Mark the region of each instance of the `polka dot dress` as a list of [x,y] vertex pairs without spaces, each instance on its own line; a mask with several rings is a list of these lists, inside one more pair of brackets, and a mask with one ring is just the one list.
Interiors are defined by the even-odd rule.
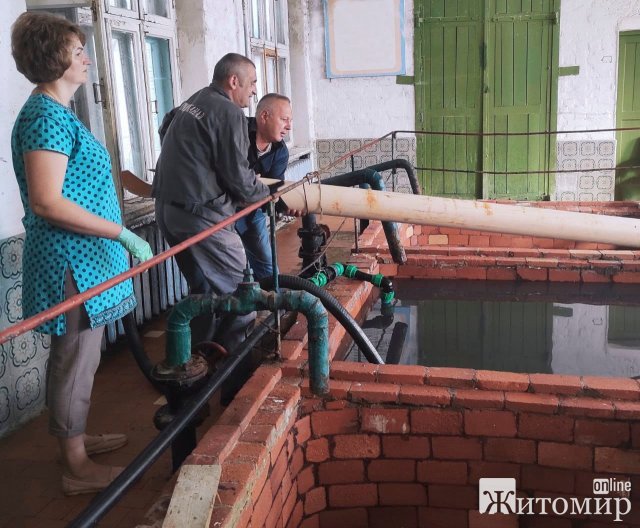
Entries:
[[[63,196],[95,214],[113,222],[121,223],[121,214],[112,178],[110,159],[107,151],[69,109],[43,94],[30,96],[20,112],[12,132],[12,146],[13,164],[25,213],[23,220],[26,233],[23,261],[23,313],[25,318],[40,312],[64,300],[63,288],[65,271],[69,266],[80,293],[128,269],[128,256],[120,243],[109,239],[75,233],[54,226],[32,212],[29,203],[23,156],[25,152],[43,150],[58,152],[68,156],[68,163],[62,190]],[[118,319],[133,309],[136,303],[130,279],[84,302],[92,327],[103,325]],[[41,325],[37,330],[44,333],[59,335],[65,334],[65,314]]]

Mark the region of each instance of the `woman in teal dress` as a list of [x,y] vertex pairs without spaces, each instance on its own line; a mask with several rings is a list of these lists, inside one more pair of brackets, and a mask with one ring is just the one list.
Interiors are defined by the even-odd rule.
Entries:
[[[12,52],[18,70],[36,86],[17,117],[11,137],[13,164],[25,213],[23,220],[26,234],[23,258],[23,314],[29,317],[59,303],[69,296],[82,292],[128,269],[128,258],[125,249],[142,261],[152,257],[149,245],[123,226],[111,172],[109,154],[69,108],[70,101],[76,91],[87,79],[90,62],[84,50],[85,37],[78,26],[62,18],[42,13],[29,12],[21,14],[12,28]],[[95,464],[88,455],[117,449],[127,442],[124,434],[89,436],[85,432],[94,375],[100,361],[100,347],[105,324],[115,321],[133,309],[136,305],[131,279],[115,286],[75,308],[41,325],[37,330],[51,335],[51,350],[47,368],[47,403],[50,413],[49,432],[58,438],[64,469],[61,486],[66,494],[96,492],[107,486],[123,468]]]

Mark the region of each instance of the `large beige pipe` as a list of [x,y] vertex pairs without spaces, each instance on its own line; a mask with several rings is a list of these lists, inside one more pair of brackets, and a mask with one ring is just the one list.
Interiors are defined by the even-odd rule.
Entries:
[[[305,183],[284,194],[283,198],[289,207],[311,213],[415,224],[441,226],[510,234],[580,241],[607,243],[627,247],[640,247],[640,220],[620,217],[563,211],[518,205],[511,205],[368,190],[311,183]],[[284,182],[283,188],[292,182]],[[266,183],[276,181],[264,179]]]

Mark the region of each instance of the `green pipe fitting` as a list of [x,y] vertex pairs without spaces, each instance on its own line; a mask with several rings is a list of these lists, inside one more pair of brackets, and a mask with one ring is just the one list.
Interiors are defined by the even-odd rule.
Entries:
[[189,323],[193,317],[206,314],[223,313],[243,315],[259,310],[272,310],[283,309],[300,312],[306,317],[308,326],[308,339],[310,384],[313,394],[326,395],[329,391],[329,348],[328,315],[320,300],[308,292],[289,290],[277,293],[262,291],[256,282],[244,282],[239,284],[235,292],[229,295],[218,297],[211,295],[191,295],[180,301],[172,310],[167,320],[166,358],[165,362],[168,366],[177,367],[184,365],[191,359],[191,335]]

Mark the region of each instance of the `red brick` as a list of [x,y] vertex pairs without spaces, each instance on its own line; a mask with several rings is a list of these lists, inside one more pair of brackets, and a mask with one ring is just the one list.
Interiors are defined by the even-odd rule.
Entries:
[[304,510],[306,515],[311,515],[325,509],[327,505],[326,493],[324,487],[318,487],[307,492],[304,499]]
[[440,367],[427,367],[427,384],[435,386],[456,387],[466,388],[473,387],[475,376],[475,371],[471,369]]
[[514,478],[520,483],[520,475],[521,465],[519,464],[502,462],[470,461],[468,465],[469,469],[468,483],[472,485],[478,485],[479,479],[482,478]]
[[573,395],[579,394],[582,390],[582,383],[579,376],[571,376],[552,374],[530,374],[530,383],[534,393]]
[[517,267],[517,274],[520,279],[527,281],[548,281],[548,270],[545,268],[534,268],[534,269],[522,267]]
[[336,380],[329,379],[329,394],[331,398],[338,399],[342,399],[346,400],[351,389],[352,381]]
[[464,430],[467,435],[478,436],[490,436],[494,437],[501,436],[507,436],[505,437],[515,436],[517,431],[515,416],[512,412],[506,411],[484,410],[464,410]]
[[467,464],[464,462],[455,462],[431,460],[427,461],[419,461],[417,467],[417,479],[419,482],[432,483],[457,484],[466,484],[467,480]]
[[316,485],[315,481],[315,477],[313,469],[313,466],[308,466],[298,473],[297,480],[297,485],[299,493],[302,495],[306,493],[310,490]]
[[613,418],[615,414],[615,408],[612,402],[604,400],[592,398],[563,398],[560,402],[560,407],[561,413],[573,416],[597,417],[608,418]]
[[522,478],[520,486],[524,489],[531,489],[540,492],[544,492],[573,493],[575,489],[575,472],[570,470],[550,468],[539,466],[528,465],[522,467]]
[[519,417],[519,423],[518,436],[522,438],[545,440],[572,441],[574,421],[572,418],[563,416],[553,416],[523,413]]
[[274,528],[282,526],[281,515],[282,517],[282,496],[278,493],[273,499],[272,505],[270,511],[267,516],[264,526],[266,528]]
[[457,279],[466,280],[487,280],[487,269],[479,267],[466,267],[457,269]]
[[466,510],[455,509],[433,508],[429,507],[427,508],[419,508],[418,513],[420,522],[419,526],[423,528],[468,528],[467,514]]
[[397,436],[384,436],[382,440],[383,444],[383,453],[386,458],[406,458],[422,459],[430,457],[430,448],[429,439],[425,437]]
[[373,460],[369,463],[367,472],[370,481],[377,482],[414,482],[416,478],[416,464],[415,460],[389,459],[383,460]]
[[377,378],[379,382],[392,383],[398,385],[409,384],[418,385],[422,385],[426,377],[427,371],[426,367],[415,365],[398,365],[386,364],[378,366]]
[[427,495],[426,486],[422,484],[416,484],[394,483],[390,484],[384,483],[378,485],[378,490],[380,498],[380,506],[425,506],[427,503]]
[[521,391],[526,391],[529,386],[529,376],[526,374],[481,370],[476,371],[476,383],[478,388],[486,390]]
[[448,388],[427,386],[403,385],[400,388],[399,402],[403,404],[426,406],[449,406],[451,399],[451,393]]
[[261,527],[266,520],[273,502],[271,487],[268,482],[267,482],[254,505],[253,512],[251,518],[252,522]]
[[500,391],[495,391],[472,389],[456,389],[454,397],[454,405],[467,408],[480,408],[484,409],[491,408],[500,409],[504,408],[504,393]]
[[482,447],[479,439],[473,438],[451,437],[432,437],[432,447],[433,457],[439,459],[446,459],[467,460],[480,459],[482,456]]
[[289,519],[287,523],[286,528],[301,528],[301,524],[303,516],[303,504],[301,500],[298,500]]
[[547,258],[537,256],[539,257],[530,257],[526,258],[526,262],[528,267],[535,268],[557,268],[558,264],[558,259],[554,258]]
[[627,450],[604,447],[595,447],[595,471],[599,472],[620,473],[628,475],[636,475],[640,474],[640,451],[636,450]]
[[485,442],[484,451],[484,458],[489,461],[515,462],[518,463],[535,463],[536,459],[536,444],[532,440],[492,438],[488,438]]
[[[368,508],[369,520],[368,528],[388,528],[392,527],[399,528],[418,528],[417,508],[413,507],[377,507],[377,508]],[[347,527],[349,525],[335,525],[334,528],[341,526]]]
[[615,417],[618,419],[625,419],[636,420],[640,419],[640,402],[615,401]]
[[358,429],[358,409],[344,409],[333,411],[318,411],[311,414],[311,424],[314,436],[325,436],[338,434],[355,433]]
[[636,380],[625,378],[613,378],[589,376],[583,376],[583,383],[586,390],[594,391],[603,396],[615,399],[628,400],[640,400],[640,387]]
[[556,395],[550,394],[534,394],[517,392],[519,393],[505,393],[505,407],[511,410],[555,414],[559,409],[559,399]]
[[612,276],[612,280],[614,283],[635,284],[640,283],[640,272],[623,271],[617,273]]
[[468,512],[469,518],[468,523],[468,528],[518,528],[519,524],[518,517],[517,515],[502,514],[495,514],[491,515],[481,514],[476,510],[471,510]]
[[462,433],[462,413],[455,411],[436,409],[421,409],[419,410],[411,410],[411,429],[412,433],[446,434],[453,435]]
[[375,435],[363,435],[340,435],[334,437],[335,445],[333,451],[334,458],[346,459],[351,458],[377,458],[380,454],[380,438]]
[[311,437],[310,416],[305,416],[296,422],[295,426],[296,438],[296,442],[298,445],[303,444]]
[[[242,430],[240,426],[235,424],[228,425],[218,424],[214,424],[202,437],[193,451],[193,455],[204,455],[208,457],[213,457],[217,459],[217,463],[222,464],[230,454],[239,438],[241,437]],[[253,412],[257,411],[257,405]],[[253,415],[247,421],[248,424]]]
[[430,484],[428,487],[429,505],[434,507],[475,509],[478,505],[478,488],[470,486],[463,486],[436,484]]
[[366,484],[333,485],[328,487],[329,493],[329,505],[333,508],[351,508],[361,506],[366,507],[378,505],[378,492],[376,484],[370,483]]
[[346,460],[344,461],[330,461],[322,463],[318,465],[318,474],[320,485],[335,484],[343,484],[364,482],[365,478],[364,462],[361,460]]
[[607,283],[611,282],[611,278],[609,275],[593,270],[589,270],[583,269],[585,270],[581,270],[581,278],[584,283]]
[[352,509],[328,510],[320,512],[320,528],[336,528],[340,527],[359,528],[369,528],[368,520],[367,509],[363,508],[350,508]]
[[308,462],[323,462],[329,458],[329,446],[327,438],[321,438],[316,440],[311,440],[307,442],[306,451],[306,458]]
[[406,434],[410,430],[408,410],[404,409],[365,408],[361,408],[361,415],[362,424],[361,428],[363,432],[368,432],[386,434],[393,433]]
[[374,403],[396,403],[398,400],[399,391],[400,389],[398,385],[387,383],[361,383],[353,383],[350,390],[350,396],[353,401],[362,401]]
[[550,269],[549,272],[549,281],[554,282],[566,282],[577,283],[581,282],[581,270],[554,269]]
[[559,467],[561,468],[591,470],[593,466],[593,451],[591,447],[548,442],[540,442],[538,445],[538,464],[545,466]]
[[578,444],[584,444],[615,447],[621,447],[629,441],[630,435],[629,424],[625,422],[603,421],[576,419],[575,428],[575,442]]
[[291,457],[290,464],[290,472],[293,478],[295,478],[304,465],[304,455],[302,447],[296,447]]
[[515,281],[517,278],[517,273],[515,267],[496,267],[487,269],[487,280],[498,280]]
[[348,362],[333,361],[331,365],[331,370],[330,375],[332,379],[355,381],[367,381],[371,382],[375,380],[378,367],[377,365],[368,363]]

